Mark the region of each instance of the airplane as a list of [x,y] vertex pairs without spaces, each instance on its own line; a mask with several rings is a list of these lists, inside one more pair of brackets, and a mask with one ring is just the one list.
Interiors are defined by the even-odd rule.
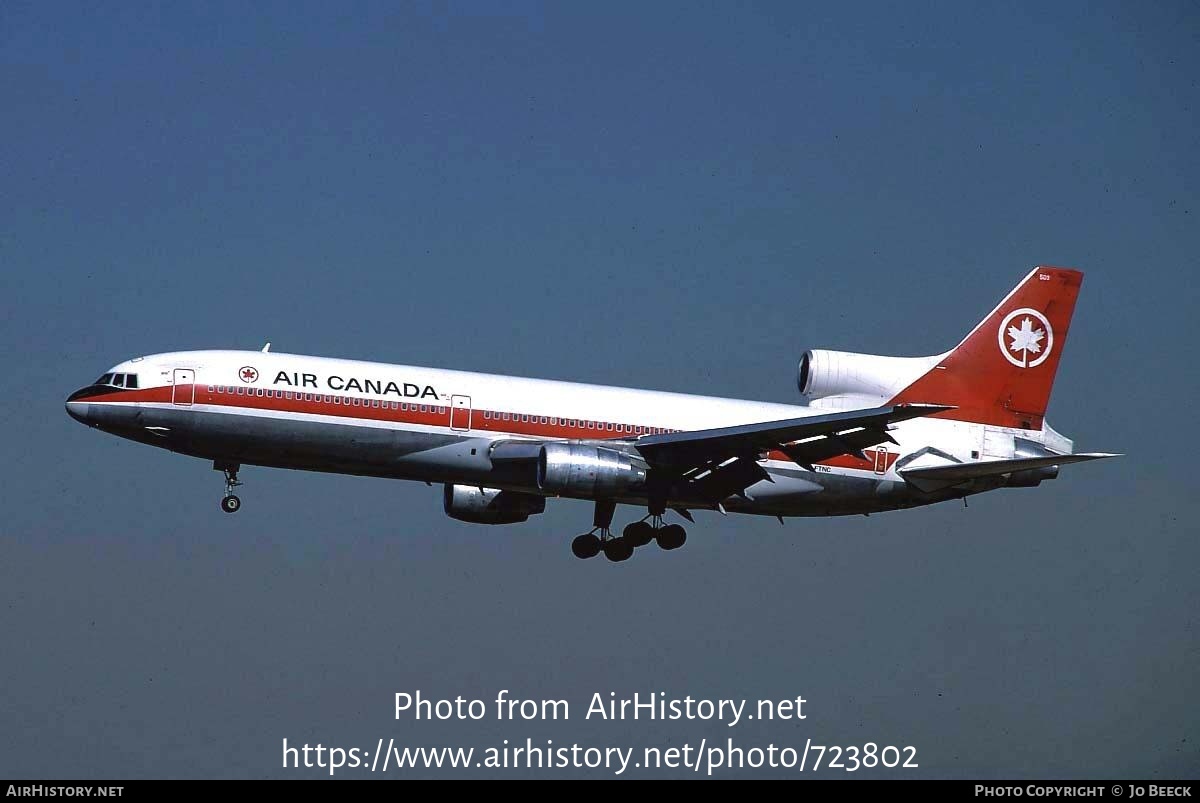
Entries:
[[[1050,427],[1044,416],[1083,275],[1069,268],[1036,266],[954,349],[929,357],[895,357],[816,349],[804,352],[798,364],[800,406],[271,352],[269,343],[260,351],[210,350],[153,354],[121,362],[66,399],[69,416],[103,432],[209,461],[226,478],[221,510],[238,512],[239,469],[248,465],[442,483],[444,512],[459,521],[510,525],[544,512],[548,497],[594,502],[592,529],[571,541],[575,556],[621,562],[652,541],[666,551],[685,545],[684,526],[663,523],[668,509],[692,523],[694,510],[790,517],[865,514],[923,506],[1002,488],[1034,487],[1057,477],[1060,466],[1116,456],[1108,453],[1075,453],[1073,442]],[[615,535],[611,528],[617,504],[643,508],[647,514]]]

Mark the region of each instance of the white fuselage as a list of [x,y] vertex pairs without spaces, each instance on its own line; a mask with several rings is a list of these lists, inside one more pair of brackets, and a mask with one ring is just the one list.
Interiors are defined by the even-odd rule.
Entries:
[[[107,388],[69,403],[73,417],[131,439],[220,462],[261,465],[493,487],[538,494],[526,472],[491,462],[491,449],[496,443],[526,440],[602,443],[629,450],[639,436],[792,419],[829,412],[829,404],[811,407],[298,355],[240,351],[192,351],[154,355],[123,362],[105,374],[136,377],[137,388]],[[730,510],[786,516],[861,513],[920,505],[989,488],[938,494],[918,494],[896,474],[898,460],[917,466],[923,458],[966,460],[1013,457],[1015,438],[1045,442],[1046,431],[1028,432],[947,420],[917,419],[895,426],[892,443],[802,468],[778,451],[761,455],[760,465],[772,476],[720,505]],[[675,507],[714,507],[693,499],[669,500]],[[636,505],[645,502],[635,495],[616,500]]]

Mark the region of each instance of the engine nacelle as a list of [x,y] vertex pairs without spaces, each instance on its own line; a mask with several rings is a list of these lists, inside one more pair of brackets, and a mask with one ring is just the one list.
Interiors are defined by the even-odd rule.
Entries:
[[544,444],[539,454],[537,475],[538,487],[550,494],[591,497],[613,496],[644,484],[646,480],[646,468],[636,464],[631,456],[613,449],[577,444],[555,442]]
[[800,393],[810,399],[825,399],[835,397],[848,397],[846,401],[890,399],[934,367],[944,355],[925,357],[894,357],[815,349],[804,353],[798,367],[798,386]]
[[545,509],[545,498],[541,496],[475,486],[446,484],[444,488],[444,510],[449,517],[465,522],[487,524],[506,524],[524,522],[529,516],[543,513]]

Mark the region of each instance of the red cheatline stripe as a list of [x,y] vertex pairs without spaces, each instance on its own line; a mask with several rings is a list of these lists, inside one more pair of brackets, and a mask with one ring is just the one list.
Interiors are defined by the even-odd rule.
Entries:
[[[134,403],[138,402],[173,403],[175,398],[186,399],[194,389],[194,403],[237,409],[269,410],[277,412],[331,416],[349,419],[382,421],[450,428],[451,407],[439,401],[437,405],[424,404],[424,412],[420,400],[404,402],[292,391],[290,400],[283,395],[286,391],[274,390],[275,396],[257,395],[257,388],[247,387],[244,395],[228,392],[221,393],[207,385],[179,385],[130,390],[120,390],[84,401]],[[552,438],[601,440],[630,438],[651,432],[653,428],[645,427],[638,433],[635,426],[606,422],[592,422],[594,426],[589,428],[586,421],[529,415],[529,420],[503,420],[502,413],[474,408],[470,412],[470,431]],[[819,462],[823,465],[871,471],[875,469],[874,452],[867,451],[867,461],[847,454]],[[768,459],[791,462],[784,452],[774,451],[768,454]],[[459,410],[461,428],[466,429],[467,409]],[[887,464],[889,468],[899,455],[887,453]],[[520,413],[510,413],[510,419],[520,418]],[[610,425],[621,430],[608,430]]]
[[[250,409],[340,417],[349,419],[385,421],[450,428],[451,407],[440,400],[435,404],[418,400],[393,401],[308,392],[288,391],[293,398],[285,398],[285,391],[273,390],[274,396],[258,395],[256,387],[245,388],[245,395],[210,391],[206,385],[180,386],[159,387],[125,391],[117,389],[101,397],[93,397],[96,402],[144,402],[173,403],[174,399],[187,399],[194,390],[193,403],[241,409]],[[635,426],[608,422],[596,422],[589,428],[586,421],[559,418],[526,415],[529,420],[504,420],[499,412],[475,408],[470,411],[470,430],[475,431],[559,438],[620,439],[648,433],[652,429],[643,426],[640,433]],[[454,422],[466,428],[468,410],[459,410]],[[510,414],[510,419],[520,418],[521,414]]]

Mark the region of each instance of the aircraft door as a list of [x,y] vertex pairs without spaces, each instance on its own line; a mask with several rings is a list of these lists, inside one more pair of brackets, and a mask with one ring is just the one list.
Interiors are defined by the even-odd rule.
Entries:
[[172,403],[179,406],[189,406],[193,404],[195,391],[195,371],[191,369],[175,369],[173,372]]
[[471,417],[472,413],[471,400],[470,396],[457,395],[453,395],[452,400],[450,418],[450,426],[452,430],[459,431],[468,431],[471,427]]

